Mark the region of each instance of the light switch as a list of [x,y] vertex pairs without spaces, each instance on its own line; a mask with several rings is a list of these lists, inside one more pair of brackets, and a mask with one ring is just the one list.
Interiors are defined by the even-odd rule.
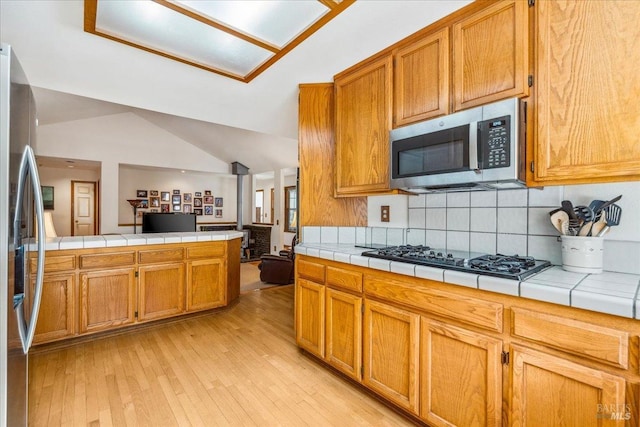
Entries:
[[387,205],[383,206],[381,206],[381,222],[389,222],[390,220],[390,207]]

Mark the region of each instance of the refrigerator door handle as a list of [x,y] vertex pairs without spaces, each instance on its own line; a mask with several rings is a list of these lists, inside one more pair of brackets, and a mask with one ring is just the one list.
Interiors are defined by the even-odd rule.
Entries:
[[[27,145],[23,154],[19,171],[18,187],[14,225],[14,245],[17,251],[22,253],[17,255],[21,262],[29,262],[20,255],[24,253],[22,237],[20,232],[23,202],[27,175],[30,177],[33,190],[36,215],[37,233],[37,260],[36,279],[31,313],[29,324],[26,323],[24,311],[24,292],[15,295],[13,303],[18,322],[19,333],[24,354],[26,354],[31,346],[33,341],[41,301],[43,282],[45,250],[44,211],[40,183],[35,156],[31,147]],[[16,273],[23,274],[23,268],[17,268]],[[16,278],[16,283],[20,283],[25,278]]]

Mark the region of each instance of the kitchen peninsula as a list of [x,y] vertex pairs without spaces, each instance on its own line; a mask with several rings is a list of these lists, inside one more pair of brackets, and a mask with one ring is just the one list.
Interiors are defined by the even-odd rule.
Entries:
[[[48,238],[45,245],[46,250],[42,304],[38,320],[34,342],[43,343],[61,340],[98,332],[106,331],[185,314],[227,306],[239,297],[241,232],[233,231],[84,236]],[[36,258],[31,258],[31,271],[35,271]],[[31,281],[32,292],[35,281],[35,274]]]

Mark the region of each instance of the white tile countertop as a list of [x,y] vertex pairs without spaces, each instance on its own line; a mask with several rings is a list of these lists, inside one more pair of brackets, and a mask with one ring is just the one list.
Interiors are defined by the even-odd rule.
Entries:
[[[230,231],[187,232],[163,233],[130,234],[114,235],[80,236],[71,236],[48,238],[45,241],[45,250],[56,250],[79,249],[143,245],[196,242],[230,240],[243,237],[243,233],[238,231]],[[34,239],[30,239],[28,248],[31,252],[36,250],[36,244]]]
[[351,244],[334,244],[308,243],[295,245],[295,253],[300,254],[411,276],[510,295],[518,296],[578,308],[630,318],[640,319],[640,275],[611,272],[604,272],[600,274],[588,274],[568,272],[556,265],[520,281],[424,266],[360,256],[367,249],[356,247]]

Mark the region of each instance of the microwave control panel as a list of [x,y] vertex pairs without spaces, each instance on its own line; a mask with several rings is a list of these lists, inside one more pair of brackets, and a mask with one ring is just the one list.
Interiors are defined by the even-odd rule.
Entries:
[[478,122],[478,157],[480,169],[486,169],[510,167],[510,152],[511,148],[510,133],[510,116],[504,116],[483,121]]

